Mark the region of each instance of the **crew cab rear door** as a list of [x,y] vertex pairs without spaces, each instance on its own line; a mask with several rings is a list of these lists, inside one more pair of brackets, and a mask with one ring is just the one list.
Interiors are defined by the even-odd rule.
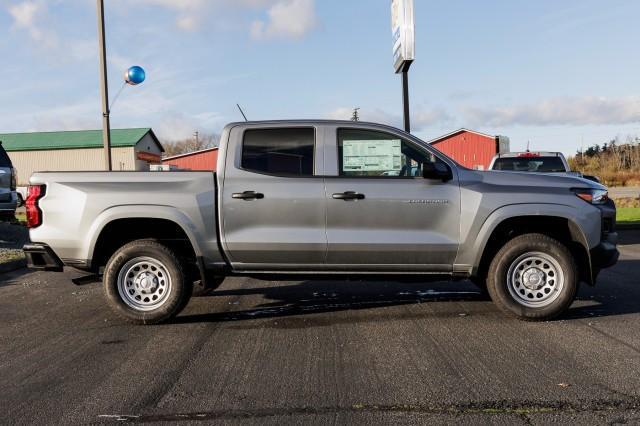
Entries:
[[[450,272],[457,253],[460,229],[460,192],[455,167],[437,156],[435,151],[405,137],[403,133],[384,128],[346,126],[326,130],[325,167],[327,171],[326,182],[328,249],[327,266],[337,270],[354,270],[400,272]],[[440,162],[452,172],[452,178],[446,181],[422,178],[422,166],[426,163]]]
[[319,129],[312,125],[256,125],[248,124],[231,128],[224,156],[225,167],[218,171],[218,178],[222,185],[219,197],[223,247],[234,269],[240,271],[275,271],[319,269],[324,262],[327,246],[325,227],[326,217],[323,178],[315,172],[322,169],[322,154],[321,144],[316,144]]

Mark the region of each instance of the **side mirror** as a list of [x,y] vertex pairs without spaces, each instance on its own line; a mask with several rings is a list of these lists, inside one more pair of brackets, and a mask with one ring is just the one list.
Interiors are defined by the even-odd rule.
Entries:
[[422,164],[423,178],[433,180],[441,180],[442,182],[446,182],[454,178],[451,170],[447,164],[440,162],[427,162]]

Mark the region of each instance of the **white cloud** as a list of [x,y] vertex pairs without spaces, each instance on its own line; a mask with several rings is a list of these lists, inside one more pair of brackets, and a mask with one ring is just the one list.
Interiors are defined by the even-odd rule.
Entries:
[[27,32],[32,40],[42,47],[49,48],[53,48],[58,46],[58,36],[54,31],[47,29],[43,22],[46,18],[47,12],[47,6],[45,2],[41,0],[39,1],[25,1],[13,4],[8,6],[8,11],[13,19],[13,28],[17,30],[23,30]]
[[[446,124],[451,122],[452,118],[444,108],[437,107],[433,108],[419,108],[412,112],[411,117],[412,131],[420,131],[428,127]],[[402,116],[398,114],[392,114],[378,108],[370,109],[363,108],[359,110],[359,117],[361,121],[371,122],[390,125],[401,129],[403,123]],[[340,107],[327,114],[328,119],[343,120],[349,120],[352,116],[353,112],[353,108]]]
[[[278,38],[301,38],[316,26],[317,20],[315,12],[315,0],[161,0],[138,0],[137,5],[144,5],[164,8],[176,14],[176,27],[185,31],[196,31],[208,27],[216,27],[235,28],[238,24],[229,24],[236,13],[249,11],[267,14],[265,20],[254,20],[249,29],[251,36],[255,39]],[[121,8],[130,8],[129,2],[119,1]]]
[[194,115],[186,115],[180,112],[170,112],[159,117],[160,119],[154,127],[154,131],[163,143],[180,140],[191,137],[195,131],[210,133],[214,133],[213,129],[219,128],[219,121],[224,118],[219,114],[215,112],[206,112]]
[[305,36],[309,32],[314,29],[317,23],[314,0],[280,0],[268,10],[268,21],[257,20],[252,23],[251,34],[252,38],[259,40],[273,38],[290,38],[299,39]]
[[203,22],[205,16],[214,2],[202,0],[142,0],[138,3],[143,3],[151,6],[162,7],[177,12],[176,25],[180,30],[193,31],[198,29]]
[[489,108],[477,107],[467,107],[462,109],[462,114],[469,126],[489,126],[496,127],[516,125],[531,125],[540,126],[563,125],[602,125],[640,123],[640,96],[631,96],[615,98],[599,97],[589,96],[591,97],[568,97],[554,98],[533,104]]

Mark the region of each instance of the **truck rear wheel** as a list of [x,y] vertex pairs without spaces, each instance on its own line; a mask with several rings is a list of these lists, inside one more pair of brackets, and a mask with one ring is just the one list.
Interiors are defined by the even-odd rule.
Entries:
[[118,250],[111,258],[107,264],[104,275],[104,286],[107,299],[112,309],[120,316],[130,322],[138,324],[157,324],[168,320],[176,316],[187,304],[192,292],[192,283],[188,280],[177,255],[169,248],[154,240],[138,240],[127,244]]
[[487,279],[487,288],[491,298],[499,309],[511,316],[528,321],[541,321],[555,318],[567,310],[574,300],[579,284],[576,263],[570,251],[562,244],[553,238],[540,234],[525,234],[511,240],[497,253],[489,268]]

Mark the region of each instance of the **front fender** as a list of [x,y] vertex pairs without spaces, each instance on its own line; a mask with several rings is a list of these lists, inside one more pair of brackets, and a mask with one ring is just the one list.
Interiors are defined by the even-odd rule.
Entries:
[[476,222],[472,226],[460,248],[456,264],[469,266],[475,273],[479,266],[485,249],[492,234],[501,223],[508,219],[523,217],[532,217],[541,216],[562,218],[568,221],[571,234],[574,240],[581,244],[587,252],[599,243],[601,230],[601,221],[598,209],[585,205],[585,209],[578,209],[572,206],[557,204],[547,204],[539,203],[533,204],[528,203],[508,205],[498,208],[484,218],[476,218]]

